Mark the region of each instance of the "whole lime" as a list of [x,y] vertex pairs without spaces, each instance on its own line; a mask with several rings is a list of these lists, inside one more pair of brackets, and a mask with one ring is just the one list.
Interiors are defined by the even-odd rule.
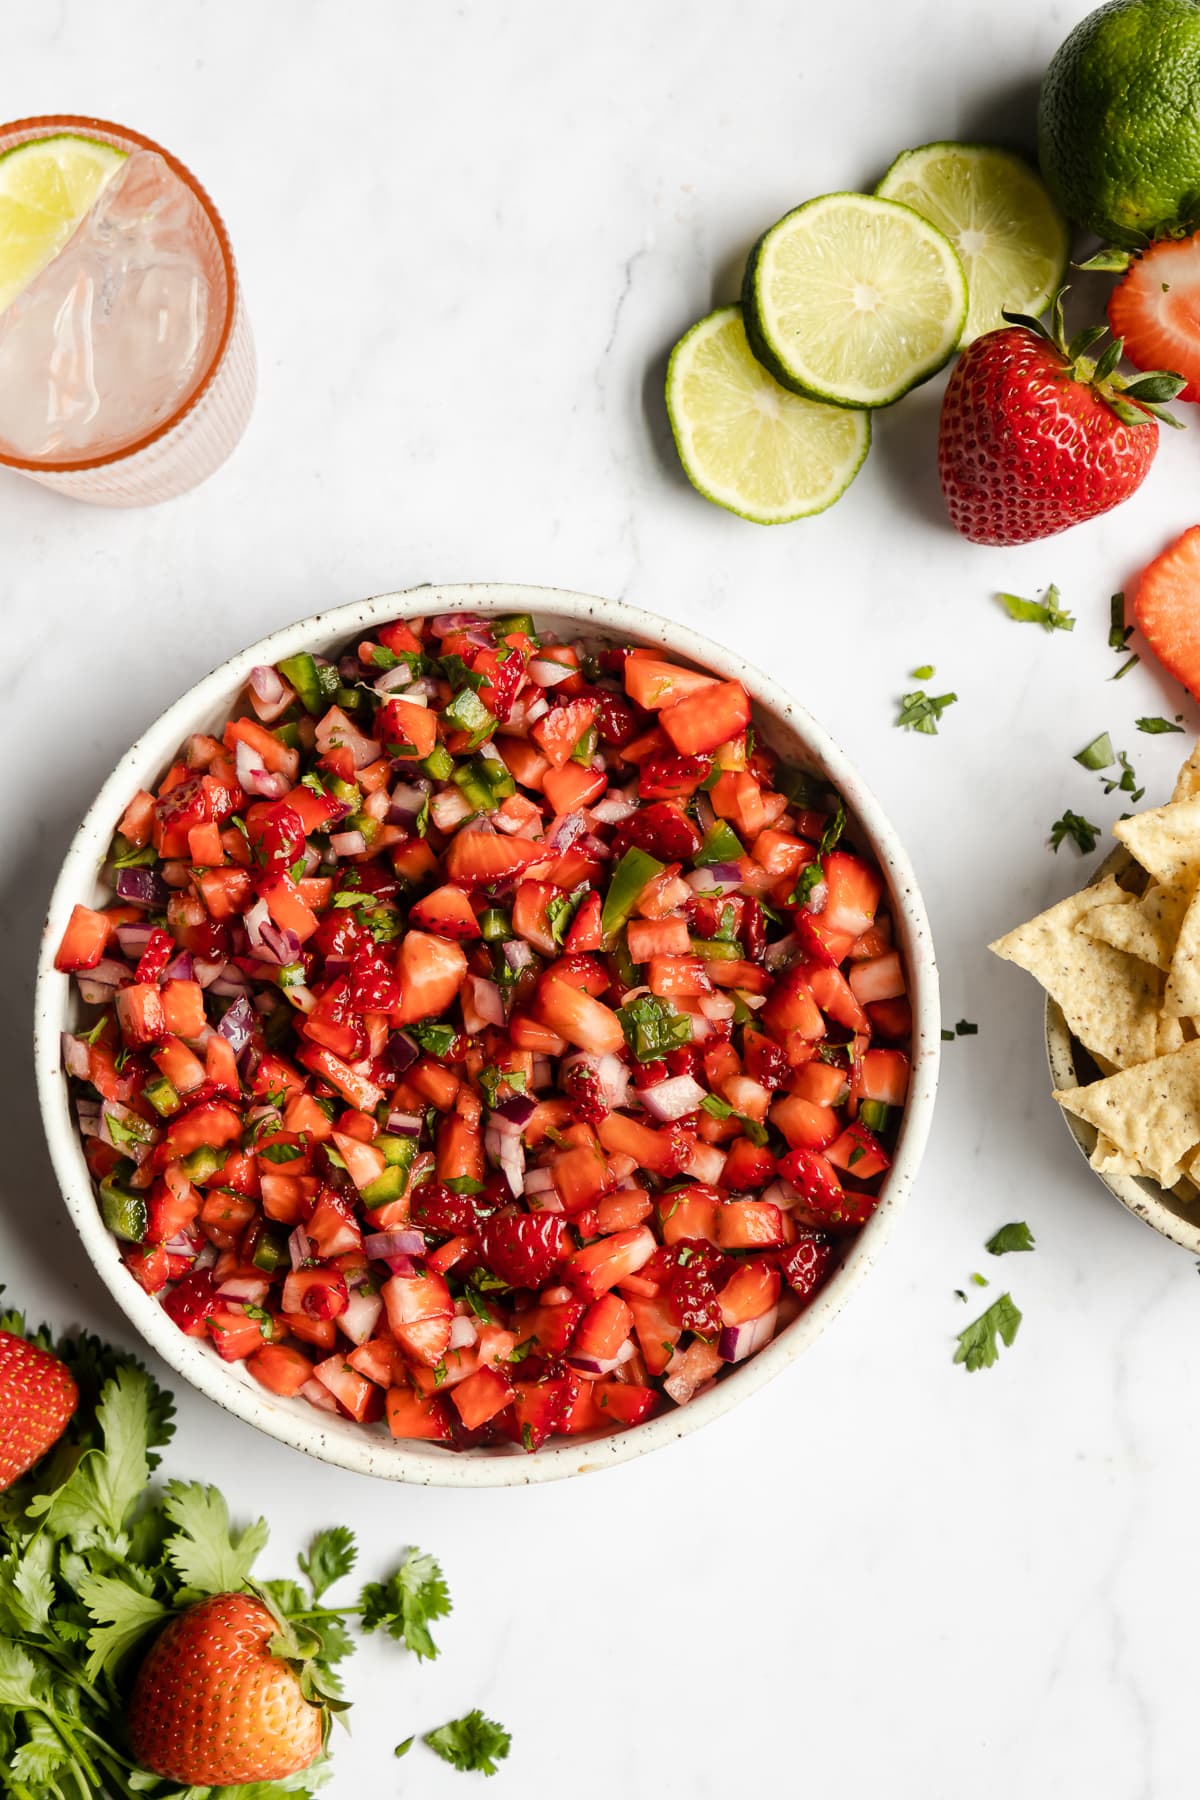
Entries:
[[1133,247],[1160,233],[1196,224],[1200,213],[1200,0],[1112,0],[1079,23],[1054,55],[1041,86],[1038,123],[1040,171],[1051,193],[1067,217],[1115,244]]

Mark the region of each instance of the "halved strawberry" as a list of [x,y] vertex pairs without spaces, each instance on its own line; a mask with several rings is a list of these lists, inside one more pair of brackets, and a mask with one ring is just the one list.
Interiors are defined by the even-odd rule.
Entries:
[[1173,370],[1187,379],[1177,398],[1187,401],[1200,401],[1200,238],[1194,235],[1183,239],[1166,239],[1152,244],[1136,256],[1109,298],[1107,312],[1113,335],[1124,339],[1124,354],[1138,369],[1146,371]]
[[445,852],[445,869],[451,880],[470,885],[484,885],[510,877],[547,858],[546,846],[526,838],[476,830],[461,830],[451,840]]
[[1190,527],[1144,569],[1134,590],[1133,608],[1137,623],[1158,659],[1194,696],[1200,698],[1200,526]]

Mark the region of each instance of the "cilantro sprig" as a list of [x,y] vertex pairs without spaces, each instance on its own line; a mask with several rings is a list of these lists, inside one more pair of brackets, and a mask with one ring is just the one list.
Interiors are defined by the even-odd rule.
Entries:
[[488,1718],[477,1708],[461,1718],[453,1720],[425,1735],[424,1742],[455,1769],[465,1772],[479,1772],[489,1777],[498,1772],[497,1764],[508,1757],[512,1737],[504,1728]]
[[1010,1348],[1015,1340],[1023,1316],[1008,1293],[1003,1293],[980,1316],[965,1327],[958,1335],[958,1346],[954,1358],[955,1364],[963,1364],[969,1373],[993,1366],[998,1359],[1000,1343]]
[[1043,601],[1030,600],[1010,593],[1000,593],[997,597],[1011,619],[1020,622],[1031,622],[1040,624],[1047,632],[1074,630],[1075,620],[1072,614],[1059,606],[1060,594],[1056,585],[1052,584],[1046,589]]

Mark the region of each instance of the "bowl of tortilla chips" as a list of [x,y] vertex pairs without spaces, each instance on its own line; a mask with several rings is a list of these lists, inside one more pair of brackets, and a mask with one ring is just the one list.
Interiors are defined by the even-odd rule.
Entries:
[[1200,743],[1182,768],[1169,804],[1124,818],[1113,829],[1119,845],[1087,886],[990,945],[992,951],[1031,973],[1046,992],[1046,1042],[1056,1100],[1081,1151],[1117,1200],[1163,1235],[1200,1255]]

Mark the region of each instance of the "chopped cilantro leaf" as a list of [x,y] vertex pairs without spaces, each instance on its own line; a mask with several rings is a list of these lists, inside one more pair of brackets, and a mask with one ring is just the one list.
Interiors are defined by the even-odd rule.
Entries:
[[978,1034],[978,1025],[976,1023],[962,1019],[956,1023],[955,1030],[956,1035],[960,1037],[965,1036],[972,1036]]
[[1128,640],[1134,627],[1125,625],[1125,596],[1123,592],[1112,594],[1110,601],[1110,628],[1108,636],[1108,646],[1119,654],[1123,654]]
[[1136,722],[1136,728],[1141,732],[1151,735],[1183,732],[1182,724],[1172,722],[1160,716],[1150,717],[1140,717]]
[[899,728],[916,731],[926,735],[937,735],[938,723],[946,708],[957,701],[957,695],[952,692],[936,697],[927,696],[923,691],[917,690],[903,696],[896,724]]
[[1101,828],[1091,823],[1071,809],[1067,809],[1059,820],[1052,825],[1050,833],[1051,846],[1056,853],[1061,844],[1069,837],[1082,854],[1090,854],[1095,848],[1101,833]]
[[993,1366],[997,1360],[999,1352],[998,1340],[1010,1348],[1014,1341],[1023,1315],[1006,1292],[998,1297],[985,1311],[958,1334],[958,1346],[954,1358],[955,1364],[964,1364],[969,1373]]
[[988,1241],[985,1247],[990,1254],[997,1256],[1017,1252],[1032,1252],[1035,1247],[1035,1241],[1028,1225],[1023,1221],[1014,1221],[1006,1224],[999,1228]]
[[440,1757],[458,1770],[465,1772],[479,1772],[489,1777],[497,1772],[497,1763],[508,1757],[512,1736],[499,1724],[489,1719],[477,1708],[469,1713],[426,1734],[423,1741]]
[[493,1110],[500,1101],[499,1089],[502,1084],[508,1088],[508,1097],[525,1093],[527,1085],[527,1078],[524,1070],[512,1071],[486,1065],[479,1073],[479,1080],[487,1105]]
[[672,1050],[692,1040],[692,1026],[689,1014],[676,1014],[655,996],[646,994],[626,1003],[617,1012],[627,1043],[639,1061],[645,1062],[662,1059]]
[[406,1027],[407,1034],[414,1038],[423,1051],[436,1059],[444,1059],[452,1053],[459,1034],[452,1024],[424,1021]]
[[1041,624],[1046,631],[1051,632],[1057,630],[1074,631],[1075,619],[1070,613],[1059,606],[1060,593],[1056,586],[1052,584],[1046,589],[1044,601],[1029,600],[1009,593],[999,593],[998,598],[1012,619],[1019,622],[1033,622]]

